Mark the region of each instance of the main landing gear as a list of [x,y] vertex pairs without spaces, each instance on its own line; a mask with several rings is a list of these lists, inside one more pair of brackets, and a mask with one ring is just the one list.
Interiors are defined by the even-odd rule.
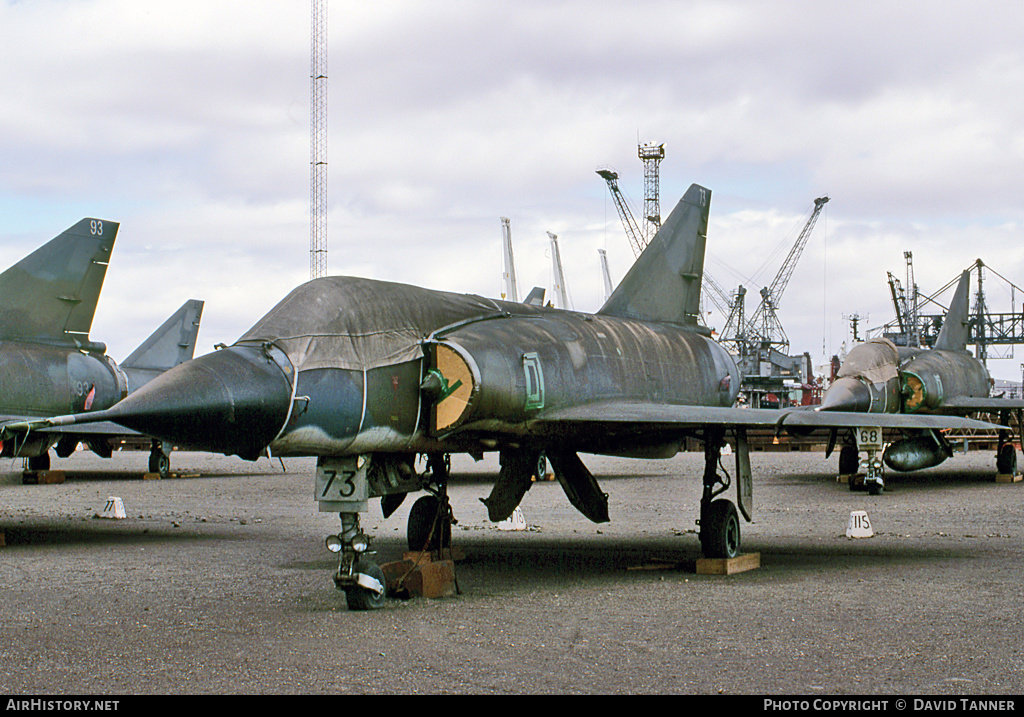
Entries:
[[165,479],[169,477],[170,473],[170,459],[169,455],[170,449],[161,440],[153,439],[151,443],[151,450],[149,458],[149,472],[159,474],[161,479]]
[[429,482],[426,488],[428,495],[418,498],[410,510],[407,527],[407,544],[410,551],[434,552],[451,547],[451,527],[455,522],[447,495],[447,487],[450,464],[449,455],[433,454],[428,457]]
[[[705,465],[699,524],[700,528],[699,537],[704,558],[727,559],[738,557],[741,547],[741,534],[739,516],[736,505],[727,499],[717,497],[730,488],[731,480],[727,472],[719,472],[721,449],[724,444],[724,430],[709,427],[704,437]],[[752,509],[752,482],[749,460],[749,450],[744,429],[736,428],[737,497],[745,518],[749,521]]]

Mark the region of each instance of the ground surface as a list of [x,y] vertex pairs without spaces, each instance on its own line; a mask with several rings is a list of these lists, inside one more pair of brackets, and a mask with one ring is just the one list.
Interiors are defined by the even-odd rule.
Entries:
[[[376,612],[348,612],[330,577],[337,564],[322,540],[338,528],[337,516],[315,511],[311,460],[247,462],[202,454],[175,453],[170,480],[142,480],[147,453],[122,453],[107,461],[81,454],[53,464],[67,473],[63,485],[22,485],[19,461],[7,461],[0,472],[0,526],[7,543],[0,551],[4,598],[0,603],[0,691],[7,693],[474,693],[1019,694],[1024,692],[1024,659],[1018,615],[1024,596],[1024,483],[996,485],[993,458],[988,452],[958,455],[937,469],[891,478],[881,497],[852,492],[835,481],[836,460],[821,453],[755,453],[755,523],[743,525],[744,551],[761,553],[761,569],[732,576],[697,576],[692,565],[700,553],[695,528],[703,456],[685,453],[665,462],[584,457],[610,498],[612,523],[595,526],[572,509],[556,482],[535,484],[522,503],[528,531],[496,530],[479,500],[489,492],[497,462],[453,458],[454,541],[468,556],[457,567],[459,597],[392,601]],[[376,501],[364,519],[381,563],[398,558],[404,550],[409,500],[386,522]],[[851,541],[844,534],[852,510],[867,511],[876,537]],[[122,498],[128,517],[118,521],[95,518],[112,495]]]

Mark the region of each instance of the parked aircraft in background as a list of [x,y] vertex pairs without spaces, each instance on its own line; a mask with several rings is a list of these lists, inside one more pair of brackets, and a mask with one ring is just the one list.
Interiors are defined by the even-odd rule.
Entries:
[[[120,366],[106,354],[105,344],[90,340],[89,334],[119,224],[87,217],[0,274],[0,395],[0,420],[17,421],[63,413],[91,412],[109,408],[158,373],[193,357],[203,302],[190,299]],[[57,427],[46,427],[4,440],[0,455],[27,458],[30,470],[49,469],[51,446],[59,457],[68,457],[81,442],[103,458],[111,456],[113,439],[140,435],[118,424],[84,424],[70,431]],[[169,468],[169,447],[155,440],[151,443],[150,470],[166,475]]]
[[[321,511],[339,513],[343,530],[328,542],[341,556],[335,582],[353,608],[375,608],[384,601],[384,572],[365,555],[370,541],[358,524],[370,498],[380,496],[385,517],[390,516],[408,492],[427,491],[410,509],[408,544],[417,550],[445,542],[451,527],[446,495],[448,454],[499,451],[500,471],[485,503],[492,522],[509,518],[527,490],[542,452],[572,504],[595,523],[609,520],[607,498],[578,453],[671,458],[690,437],[703,441],[705,457],[700,513],[700,544],[706,556],[728,558],[740,553],[740,526],[736,505],[721,496],[733,480],[718,464],[728,436],[735,443],[737,503],[747,521],[753,509],[747,428],[762,425],[803,432],[865,425],[865,414],[734,408],[740,382],[735,362],[697,321],[711,191],[693,184],[600,311],[592,314],[436,291],[401,284],[349,277],[319,277],[296,288],[233,345],[194,359],[162,374],[107,411],[48,418],[46,426],[73,426],[84,421],[108,420],[168,441],[253,460],[270,450],[277,456],[318,455],[316,495]],[[871,425],[916,429],[991,425],[958,417],[870,415]],[[21,432],[35,424],[4,426],[7,436]],[[417,473],[419,455],[428,456],[426,471]]]
[[[872,414],[949,415],[965,416],[978,413],[997,414],[1004,429],[1000,431],[996,460],[998,473],[1016,473],[1017,459],[1009,419],[1011,412],[1016,413],[1018,427],[1024,430],[1021,414],[1024,409],[1024,400],[990,397],[993,383],[986,366],[966,349],[969,336],[969,271],[963,271],[933,348],[898,347],[886,339],[873,339],[855,346],[846,357],[833,384],[827,389],[817,411],[854,411]],[[882,463],[897,471],[913,471],[938,465],[952,455],[952,448],[939,429],[917,430],[887,446],[880,461],[877,454],[881,449],[881,435],[877,446],[870,447],[868,459],[863,465],[864,487],[872,493],[882,492],[884,484]],[[849,436],[840,451],[840,474],[851,475],[859,471],[859,450],[855,439]]]

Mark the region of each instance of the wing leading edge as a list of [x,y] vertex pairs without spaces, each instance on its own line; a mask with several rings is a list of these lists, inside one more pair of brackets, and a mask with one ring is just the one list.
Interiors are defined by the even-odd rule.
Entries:
[[602,424],[619,428],[633,428],[637,430],[660,430],[683,429],[709,425],[753,428],[774,427],[779,431],[794,427],[804,433],[809,429],[828,429],[871,425],[897,429],[957,429],[1000,430],[1003,426],[960,416],[928,414],[889,414],[800,410],[754,409],[723,407],[649,404],[626,402],[603,402],[544,411],[531,421],[532,426],[542,431],[547,427],[567,428],[573,425],[594,430]]

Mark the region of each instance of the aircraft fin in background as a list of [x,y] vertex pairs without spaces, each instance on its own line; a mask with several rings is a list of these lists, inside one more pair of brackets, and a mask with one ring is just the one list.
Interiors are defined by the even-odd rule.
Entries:
[[694,184],[688,190],[597,314],[640,320],[697,325],[711,194],[711,190]]
[[545,289],[542,287],[533,287],[523,302],[525,304],[535,306],[544,306]]
[[118,229],[120,223],[90,218],[83,219],[0,274],[0,338],[16,338],[82,345],[86,344]]
[[962,274],[952,299],[933,349],[940,349],[958,351],[966,351],[969,329],[968,320],[970,272],[965,269]]
[[129,387],[133,390],[157,375],[194,357],[194,353],[204,304],[201,300],[189,299],[172,315],[129,356],[121,364],[121,368],[129,375]]

